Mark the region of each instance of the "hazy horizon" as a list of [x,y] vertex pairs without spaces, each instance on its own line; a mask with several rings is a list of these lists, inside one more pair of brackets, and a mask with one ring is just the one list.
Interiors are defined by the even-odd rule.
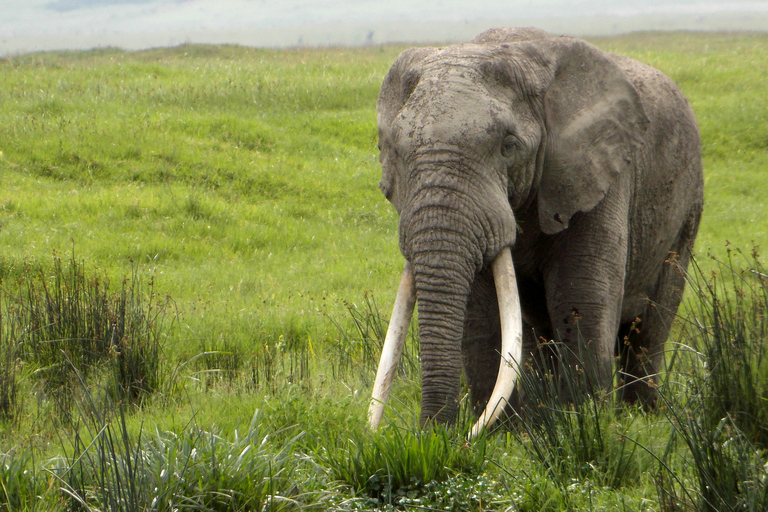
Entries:
[[627,0],[597,2],[585,0],[508,0],[502,4],[488,0],[427,0],[417,3],[406,0],[379,1],[363,0],[286,0],[279,3],[256,0],[0,0],[0,56],[44,50],[77,49],[112,46],[128,49],[141,49],[190,43],[227,43],[261,47],[326,46],[378,44],[395,42],[434,43],[467,40],[488,27],[533,25],[552,32],[583,36],[609,35],[637,31],[660,30],[733,30],[768,31],[768,0],[750,1],[646,0],[641,4]]

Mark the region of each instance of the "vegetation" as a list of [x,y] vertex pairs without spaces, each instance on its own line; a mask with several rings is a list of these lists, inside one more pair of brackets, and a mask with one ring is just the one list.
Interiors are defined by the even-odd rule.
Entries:
[[590,388],[588,376],[573,375],[572,401],[564,402],[547,382],[546,364],[520,384],[536,399],[504,428],[470,444],[464,439],[471,420],[466,404],[456,428],[417,428],[420,371],[417,340],[410,336],[382,431],[368,433],[365,421],[369,391],[403,259],[398,252],[396,215],[378,191],[375,103],[382,77],[401,48],[265,50],[226,46],[188,46],[131,53],[113,49],[33,54],[0,60],[0,395],[0,510],[537,510],[764,510],[768,504],[766,464],[768,278],[758,253],[746,256],[731,248],[767,246],[768,183],[761,174],[768,166],[768,37],[762,34],[636,34],[594,41],[607,50],[630,55],[662,70],[679,83],[699,118],[705,166],[706,204],[686,301],[670,341],[669,369],[659,387],[663,405],[654,413],[618,407],[613,397]]

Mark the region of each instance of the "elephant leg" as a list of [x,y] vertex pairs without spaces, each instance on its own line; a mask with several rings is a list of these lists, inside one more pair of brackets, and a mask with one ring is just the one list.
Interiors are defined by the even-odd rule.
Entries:
[[[550,313],[553,320],[554,340],[562,343],[563,350],[561,354],[563,363],[571,366],[571,371],[585,372],[590,385],[607,390],[612,388],[615,369],[615,361],[614,357],[620,318],[620,307],[623,291],[623,283],[619,278],[606,280],[599,279],[595,276],[584,275],[578,278],[574,277],[552,285]],[[578,286],[578,290],[573,289],[572,284]],[[570,386],[564,382],[564,386]]]
[[611,389],[615,370],[615,349],[621,315],[628,250],[629,226],[626,214],[629,200],[628,181],[626,176],[593,211],[574,216],[567,231],[553,242],[544,271],[547,306],[555,340],[565,344],[567,363],[573,366],[578,365],[586,372],[593,386]]
[[691,247],[697,231],[701,212],[699,206],[693,210],[670,250],[669,257],[664,263],[655,287],[655,292],[650,295],[644,312],[631,322],[621,325],[619,341],[619,352],[621,367],[620,381],[623,399],[629,403],[637,403],[649,408],[654,406],[658,397],[657,387],[658,381],[657,373],[662,369],[666,341],[681,301],[685,284],[685,272],[691,257]]

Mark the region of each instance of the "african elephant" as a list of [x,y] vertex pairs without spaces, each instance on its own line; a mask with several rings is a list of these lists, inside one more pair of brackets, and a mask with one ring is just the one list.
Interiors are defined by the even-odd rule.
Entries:
[[690,106],[674,83],[659,71],[626,57],[609,54],[579,39],[551,36],[539,29],[488,29],[469,43],[441,48],[412,48],[401,53],[384,79],[376,108],[382,172],[380,189],[399,213],[399,244],[406,263],[371,402],[369,423],[377,428],[413,308],[417,301],[422,373],[422,422],[452,422],[457,412],[462,368],[478,419],[473,433],[491,424],[511,398],[518,370],[543,339],[574,345],[580,335],[601,386],[611,388],[618,358],[624,382],[623,398],[630,402],[653,403],[656,395],[652,380],[662,360],[663,347],[681,298],[686,270],[702,211],[703,183],[698,127]]

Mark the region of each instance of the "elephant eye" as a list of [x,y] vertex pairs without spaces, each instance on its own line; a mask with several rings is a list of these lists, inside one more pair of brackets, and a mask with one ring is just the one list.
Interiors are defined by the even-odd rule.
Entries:
[[507,135],[504,140],[501,149],[501,153],[505,158],[509,158],[514,156],[515,151],[520,147],[519,140],[515,136],[511,135]]

